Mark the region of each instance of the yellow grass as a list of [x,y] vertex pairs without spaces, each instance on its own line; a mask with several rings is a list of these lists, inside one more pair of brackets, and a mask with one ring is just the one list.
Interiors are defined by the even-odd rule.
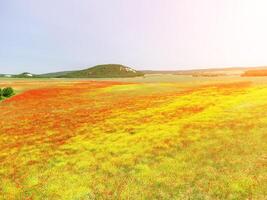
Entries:
[[233,78],[224,77],[218,78],[192,78],[173,76],[170,80],[168,76],[157,81],[154,77],[118,80],[120,82],[77,80],[1,80],[0,85],[13,86],[19,94],[1,103],[0,142],[0,197],[4,199],[135,199],[267,199],[267,193],[267,91],[266,82],[261,79]]

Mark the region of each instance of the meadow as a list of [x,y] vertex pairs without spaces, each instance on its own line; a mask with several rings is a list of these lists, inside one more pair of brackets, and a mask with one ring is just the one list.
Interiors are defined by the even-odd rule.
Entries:
[[149,75],[144,78],[104,79],[93,80],[81,79],[0,79],[0,87],[13,86],[17,95],[0,102],[0,199],[6,200],[37,199],[57,200],[116,199],[142,200],[159,199],[173,200],[178,199],[189,200],[243,199],[267,200],[267,78],[230,76],[218,77],[196,77],[172,75]]

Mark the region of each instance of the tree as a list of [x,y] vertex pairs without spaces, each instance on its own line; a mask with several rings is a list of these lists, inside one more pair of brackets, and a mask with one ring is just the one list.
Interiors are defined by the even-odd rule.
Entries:
[[1,93],[3,97],[9,97],[13,95],[14,93],[14,92],[13,88],[9,87],[5,88],[3,88]]

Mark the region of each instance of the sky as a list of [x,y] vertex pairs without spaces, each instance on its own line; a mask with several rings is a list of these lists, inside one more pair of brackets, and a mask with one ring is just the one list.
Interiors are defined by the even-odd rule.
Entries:
[[267,0],[261,0],[0,0],[0,73],[19,73],[24,72],[41,73],[88,68],[97,64],[114,63],[120,63],[137,69],[158,70],[173,70],[218,67],[247,66],[262,66],[267,65]]

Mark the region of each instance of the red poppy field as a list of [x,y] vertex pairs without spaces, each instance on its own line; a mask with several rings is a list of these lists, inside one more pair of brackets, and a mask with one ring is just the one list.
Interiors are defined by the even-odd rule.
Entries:
[[19,79],[0,81],[0,86],[13,86],[17,95],[0,102],[1,119],[0,126],[0,199],[12,200],[19,199],[62,199],[66,200],[105,199],[251,199],[267,199],[267,84],[252,79],[241,79],[221,82],[211,81],[197,81],[192,85],[181,84],[180,82],[146,82],[70,80],[27,80]]

